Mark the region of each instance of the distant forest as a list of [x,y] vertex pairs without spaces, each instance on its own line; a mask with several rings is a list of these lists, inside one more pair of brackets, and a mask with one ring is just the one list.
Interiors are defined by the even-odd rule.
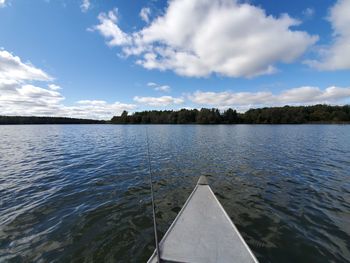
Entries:
[[103,121],[87,119],[67,118],[63,117],[44,117],[24,116],[0,116],[0,124],[94,124],[105,123],[105,121]]
[[118,124],[294,124],[317,123],[350,123],[350,105],[342,106],[315,105],[313,106],[291,106],[251,109],[244,113],[239,113],[230,108],[224,111],[220,111],[214,108],[210,109],[206,108],[189,110],[183,109],[176,111],[171,110],[159,111],[156,110],[137,112],[130,114],[125,110],[120,116],[115,116],[109,121],[60,117],[11,116],[0,116],[0,124],[103,124],[107,123]]
[[148,111],[136,112],[130,115],[125,111],[119,116],[115,116],[111,119],[111,123],[116,124],[294,124],[317,123],[350,123],[350,105],[342,106],[315,105],[313,106],[290,106],[278,107],[251,109],[244,113],[238,113],[234,110],[230,108],[221,112],[217,109],[213,108],[211,109],[203,108],[199,110],[195,109],[190,110],[186,109],[182,109],[178,111],[167,110],[163,111]]

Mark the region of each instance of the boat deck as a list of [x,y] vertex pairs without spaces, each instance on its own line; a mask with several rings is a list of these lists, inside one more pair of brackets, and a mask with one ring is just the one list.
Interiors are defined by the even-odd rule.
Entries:
[[[161,260],[173,262],[209,263],[220,262],[232,262],[243,263],[258,262],[233,223],[213,193],[205,178],[201,177],[192,193],[161,241],[159,245]],[[158,262],[155,252],[148,262],[153,263]]]

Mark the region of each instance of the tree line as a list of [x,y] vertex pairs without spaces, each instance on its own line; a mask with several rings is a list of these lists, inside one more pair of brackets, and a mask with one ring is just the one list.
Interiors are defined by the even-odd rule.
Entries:
[[105,123],[105,121],[86,119],[71,118],[61,117],[46,117],[24,116],[0,116],[0,124],[96,124]]
[[137,112],[130,114],[125,110],[120,116],[114,116],[110,122],[114,124],[293,124],[316,123],[350,123],[350,105],[342,106],[318,105],[312,106],[295,106],[273,107],[268,107],[248,110],[244,113],[240,113],[230,108],[224,111],[220,111],[215,108],[210,109],[204,108],[199,110],[195,109],[182,109],[177,111],[169,110],[160,111],[156,110]]
[[318,105],[312,106],[298,106],[268,107],[255,109],[251,109],[243,113],[239,113],[231,108],[221,111],[215,108],[203,108],[199,110],[195,109],[182,109],[177,111],[169,110],[160,111],[156,110],[137,112],[130,114],[125,110],[120,116],[115,116],[109,121],[60,117],[13,116],[0,116],[0,124],[103,124],[107,123],[120,124],[293,124],[316,123],[350,123],[350,105],[342,106]]

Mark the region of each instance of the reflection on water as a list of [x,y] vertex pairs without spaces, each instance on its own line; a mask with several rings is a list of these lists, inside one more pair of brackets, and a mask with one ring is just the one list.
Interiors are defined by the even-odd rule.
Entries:
[[162,236],[188,197],[200,175],[207,175],[215,193],[260,261],[265,262],[350,262],[350,126],[332,125],[294,125],[266,126],[262,125],[202,126],[197,125],[171,126],[165,125],[143,126],[81,125],[73,126],[44,125],[40,126],[0,126],[0,261],[21,262],[102,262],[141,262],[147,260],[154,248],[145,138],[145,130],[149,129],[152,164],[154,171],[158,224]]

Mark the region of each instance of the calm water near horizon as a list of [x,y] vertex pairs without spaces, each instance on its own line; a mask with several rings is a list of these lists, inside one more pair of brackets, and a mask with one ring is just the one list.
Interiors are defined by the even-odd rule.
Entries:
[[154,173],[156,202],[160,236],[165,233],[193,189],[200,175],[207,175],[213,190],[260,262],[350,262],[350,125],[142,125],[29,125],[25,126],[0,126],[0,262],[144,262],[150,257],[154,247],[145,132],[148,128],[152,164]]

